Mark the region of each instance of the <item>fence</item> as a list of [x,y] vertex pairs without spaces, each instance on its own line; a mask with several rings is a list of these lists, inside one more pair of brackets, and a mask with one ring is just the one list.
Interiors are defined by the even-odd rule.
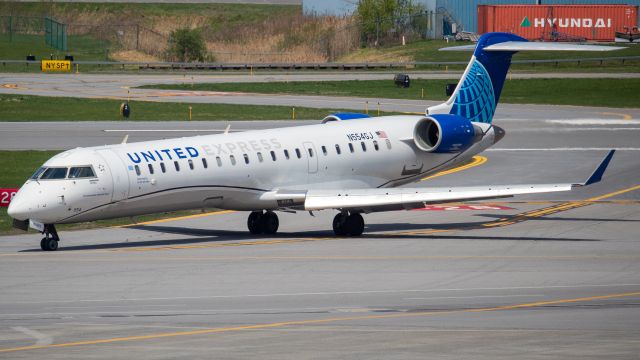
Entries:
[[55,49],[62,51],[67,51],[67,42],[66,25],[62,23],[56,21],[51,18],[48,17],[44,18],[44,22],[45,40],[46,44]]
[[44,27],[44,19],[39,17],[11,16],[0,16],[0,41],[7,41],[11,42],[16,41],[20,41],[20,35],[42,35]]

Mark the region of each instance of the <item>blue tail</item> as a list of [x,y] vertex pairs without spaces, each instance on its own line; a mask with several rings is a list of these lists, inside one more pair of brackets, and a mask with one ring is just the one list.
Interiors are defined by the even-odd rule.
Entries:
[[484,48],[495,44],[512,41],[524,42],[528,40],[509,33],[487,33],[479,39],[472,58],[451,98],[445,103],[428,109],[429,114],[445,113],[458,115],[475,122],[491,123],[504,83],[511,61],[512,55],[517,51],[484,51]]

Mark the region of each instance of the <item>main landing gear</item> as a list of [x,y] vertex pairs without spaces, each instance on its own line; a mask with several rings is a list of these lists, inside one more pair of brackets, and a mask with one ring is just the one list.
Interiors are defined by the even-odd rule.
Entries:
[[[340,236],[353,236],[353,237],[362,235],[365,225],[364,220],[360,213],[352,212],[350,213],[345,211],[337,214],[333,220],[333,228],[335,235]],[[278,217],[273,211],[254,211],[248,216],[247,225],[251,234],[265,234],[269,235],[274,234],[278,231],[279,223]]]
[[279,225],[279,220],[277,214],[271,211],[261,212],[263,211],[254,211],[249,215],[248,219],[247,224],[249,231],[253,234],[274,234],[277,232]]
[[55,228],[53,224],[48,224],[44,226],[43,234],[46,236],[41,240],[40,246],[42,250],[47,251],[56,251],[58,248],[59,237]]
[[340,236],[359,236],[363,234],[364,228],[364,221],[362,216],[358,213],[353,213],[341,212],[334,217],[333,224],[333,228],[335,235]]

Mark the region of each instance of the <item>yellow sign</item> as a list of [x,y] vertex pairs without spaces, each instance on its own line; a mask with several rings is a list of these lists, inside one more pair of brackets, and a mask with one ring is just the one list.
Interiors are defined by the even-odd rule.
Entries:
[[44,71],[70,71],[71,69],[71,62],[68,60],[42,60],[41,63],[41,70]]

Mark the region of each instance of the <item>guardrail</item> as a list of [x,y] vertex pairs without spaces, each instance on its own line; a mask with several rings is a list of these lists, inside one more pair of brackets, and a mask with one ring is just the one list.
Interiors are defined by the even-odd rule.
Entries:
[[[409,68],[419,66],[431,66],[442,67],[454,65],[466,65],[468,61],[433,62],[427,61],[405,62],[373,63],[260,63],[235,64],[231,63],[192,63],[170,62],[131,62],[93,61],[75,61],[71,64],[118,67],[123,69],[180,70],[216,70],[220,71],[229,70],[365,70],[382,69]],[[529,60],[514,60],[511,64],[528,64],[534,66],[538,64],[553,64],[557,66],[561,63],[575,63],[579,66],[584,63],[598,63],[602,65],[606,62],[619,62],[624,65],[626,61],[640,61],[640,56],[628,56],[626,57],[614,57],[559,59]],[[0,60],[3,67],[9,64],[19,64],[40,66],[40,61],[16,60]]]

